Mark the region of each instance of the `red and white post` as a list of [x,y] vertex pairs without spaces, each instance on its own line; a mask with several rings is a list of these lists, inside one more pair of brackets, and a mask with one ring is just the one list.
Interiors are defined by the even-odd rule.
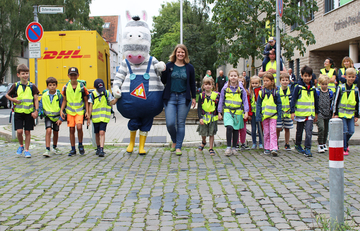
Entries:
[[330,230],[335,230],[344,223],[344,157],[343,153],[344,149],[343,140],[343,124],[342,120],[338,118],[330,119],[329,126],[329,174],[330,196]]

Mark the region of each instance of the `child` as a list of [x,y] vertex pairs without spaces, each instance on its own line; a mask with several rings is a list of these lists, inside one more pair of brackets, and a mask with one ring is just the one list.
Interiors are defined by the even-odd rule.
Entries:
[[[247,119],[243,119],[243,124],[244,124],[243,128],[239,129],[239,138],[237,148],[239,148],[242,150],[248,150],[250,149],[249,146],[247,146],[245,142],[246,142],[246,125]],[[248,91],[245,87],[245,90],[247,94],[247,99],[249,107],[249,114],[248,118],[251,119],[252,112],[251,111],[250,100]],[[245,78],[244,76],[240,76],[239,79],[239,81],[244,88],[245,85]],[[241,141],[241,146],[239,146],[239,144]]]
[[334,92],[336,92],[336,87],[338,83],[338,79],[336,77],[336,71],[334,68],[334,61],[330,58],[326,58],[324,62],[324,68],[320,69],[320,74],[327,75],[329,76],[330,80],[329,85],[328,83],[328,88],[332,90]]
[[[60,112],[62,119],[65,119],[65,115],[63,112],[66,106],[67,122],[69,129],[70,136],[71,150],[68,155],[69,156],[76,155],[75,144],[75,125],[78,133],[78,139],[79,143],[78,148],[81,155],[85,154],[84,147],[82,143],[83,139],[83,132],[82,128],[83,120],[88,118],[88,92],[86,88],[82,83],[78,81],[79,75],[78,69],[75,67],[70,67],[68,71],[68,76],[71,80],[63,87],[62,92],[63,97],[64,97]],[[86,111],[84,111],[84,103],[85,107]]]
[[[269,40],[264,49],[263,55],[265,55],[264,59],[262,63],[262,70],[266,71],[266,66],[267,64],[270,60],[269,54],[273,53],[274,54],[276,55],[276,38],[274,37],[269,37]],[[281,53],[280,55],[280,59],[281,63],[282,63]],[[281,51],[281,46],[280,48],[280,53]]]
[[348,143],[350,139],[354,132],[354,123],[358,121],[359,115],[359,92],[358,87],[355,86],[354,82],[356,78],[356,70],[353,68],[348,68],[345,73],[346,73],[346,84],[339,85],[336,94],[334,108],[333,106],[334,117],[343,119],[344,148],[343,155],[348,155],[349,150]]
[[[247,119],[248,115],[249,107],[247,99],[247,95],[245,89],[239,83],[239,72],[235,69],[229,70],[228,77],[229,79],[228,86],[223,88],[221,92],[220,99],[218,107],[218,112],[221,113],[223,112],[224,124],[227,130],[226,139],[227,137],[227,148],[225,152],[225,156],[237,155],[236,147],[238,139],[238,130],[243,128],[243,111],[245,111],[244,119]],[[231,148],[231,142],[233,143]]]
[[[318,97],[314,86],[312,80],[312,68],[305,66],[301,69],[301,80],[298,81],[298,84],[295,88],[292,96],[292,100],[290,106],[291,119],[297,121],[296,136],[295,148],[298,152],[303,154],[307,157],[312,157],[311,148],[311,143],[313,126],[313,122],[316,122],[318,117]],[[306,135],[305,142],[305,150],[301,147],[302,137],[304,126],[305,128]]]
[[317,124],[318,128],[318,152],[320,153],[324,153],[327,149],[326,143],[327,141],[328,132],[329,120],[330,120],[332,116],[332,112],[331,108],[332,104],[333,94],[332,90],[328,89],[328,86],[330,79],[327,75],[323,75],[321,74],[318,79],[319,84],[320,88],[316,89],[317,94],[319,98],[319,111]]
[[256,121],[259,122],[263,121],[264,137],[264,147],[265,149],[264,154],[272,154],[273,156],[277,156],[277,151],[278,147],[277,145],[276,128],[277,122],[281,122],[282,106],[281,100],[276,90],[275,82],[274,77],[271,72],[266,72],[263,76],[263,89],[259,93],[256,110]]
[[[36,119],[38,115],[39,107],[38,96],[39,92],[37,87],[32,83],[28,81],[29,75],[29,71],[28,67],[24,64],[17,65],[17,76],[21,79],[17,83],[13,84],[5,96],[6,98],[14,103],[14,118],[15,128],[20,146],[17,150],[16,154],[21,155],[24,150],[25,150],[24,154],[26,158],[31,158],[31,155],[29,151],[30,141],[31,136],[30,131],[34,129],[34,119]],[[25,147],[24,149],[23,142],[23,128],[25,131]]]
[[[354,63],[352,59],[349,57],[347,56],[343,58],[342,63],[342,68],[340,68],[338,72],[338,76],[339,82],[344,83],[346,83],[345,73],[347,69],[353,67]],[[357,75],[357,76],[354,82],[356,84],[358,83],[359,73],[355,68]]]
[[288,74],[281,74],[280,76],[280,80],[281,88],[279,89],[279,93],[282,104],[282,115],[281,122],[277,124],[277,139],[279,140],[280,133],[284,128],[285,132],[285,150],[290,151],[291,151],[290,144],[289,146],[290,135],[290,131],[293,127],[293,122],[291,118],[290,111],[290,104],[292,96],[291,93],[289,85],[290,83],[290,78]]
[[[90,96],[88,101],[90,105],[89,108],[89,115],[91,115],[93,124],[94,132],[96,135],[96,141],[97,147],[96,154],[100,157],[104,157],[105,153],[104,151],[105,135],[107,125],[110,120],[111,112],[111,106],[117,103],[118,98],[114,98],[105,88],[104,83],[102,79],[96,79],[94,82],[94,86],[95,90],[90,93]],[[91,125],[90,124],[90,120],[88,118],[87,122],[87,126]]]
[[215,155],[215,151],[213,149],[214,140],[214,136],[217,131],[217,120],[222,118],[221,114],[218,115],[218,111],[217,110],[220,97],[219,93],[214,91],[214,82],[212,77],[206,77],[203,79],[203,83],[202,87],[203,91],[199,96],[198,105],[198,113],[200,124],[197,129],[197,131],[202,138],[202,144],[198,148],[201,152],[206,144],[206,137],[209,136],[210,149],[209,150],[210,155]]
[[259,135],[259,148],[263,150],[263,145],[261,131],[261,123],[257,123],[256,118],[256,104],[258,96],[259,90],[261,90],[261,81],[260,77],[256,76],[251,77],[250,82],[250,93],[251,109],[252,113],[251,118],[251,124],[252,132],[251,130],[252,138],[252,143],[253,141],[252,149],[256,149],[257,147],[257,143],[256,138],[257,136],[256,131],[256,127]]
[[61,94],[57,92],[57,85],[58,83],[55,77],[49,77],[46,81],[47,86],[48,90],[43,95],[39,103],[39,110],[41,115],[45,115],[45,124],[46,134],[45,138],[46,148],[45,153],[44,151],[43,156],[48,157],[50,156],[50,148],[51,134],[51,130],[53,130],[53,148],[54,154],[60,154],[60,150],[57,147],[59,127],[63,121],[60,115],[60,109],[62,104],[63,98]]

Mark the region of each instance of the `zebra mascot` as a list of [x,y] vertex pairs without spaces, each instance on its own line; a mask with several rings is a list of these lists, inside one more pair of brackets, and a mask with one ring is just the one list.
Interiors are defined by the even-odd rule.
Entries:
[[[119,98],[117,102],[117,108],[123,117],[130,119],[128,123],[128,128],[130,131],[130,142],[126,150],[128,153],[132,153],[134,148],[136,133],[139,129],[139,154],[143,155],[147,154],[144,148],[147,135],[152,126],[154,117],[162,111],[163,107],[162,95],[164,87],[160,79],[161,73],[166,67],[164,62],[159,62],[156,58],[149,55],[151,40],[150,30],[146,22],[141,20],[138,16],[131,17],[128,11],[126,11],[128,22],[123,32],[123,54],[126,58],[122,62],[113,83],[113,91],[114,97]],[[146,13],[143,11],[143,20],[146,20]]]

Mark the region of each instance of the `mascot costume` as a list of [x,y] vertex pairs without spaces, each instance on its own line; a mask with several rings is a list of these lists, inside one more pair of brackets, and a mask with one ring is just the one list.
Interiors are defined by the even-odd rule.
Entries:
[[[134,148],[136,133],[139,129],[139,155],[146,155],[145,146],[146,137],[152,126],[154,117],[162,112],[163,105],[162,95],[164,88],[160,78],[161,73],[166,67],[164,62],[159,62],[156,58],[149,55],[151,40],[151,36],[149,28],[146,22],[139,19],[141,18],[135,15],[132,19],[128,11],[126,11],[128,22],[123,32],[123,54],[126,58],[122,62],[113,83],[113,93],[115,98],[120,98],[117,102],[117,108],[123,117],[130,119],[128,123],[128,128],[130,131],[130,142],[126,150],[128,153],[132,153]],[[146,13],[143,11],[143,20],[146,20]]]

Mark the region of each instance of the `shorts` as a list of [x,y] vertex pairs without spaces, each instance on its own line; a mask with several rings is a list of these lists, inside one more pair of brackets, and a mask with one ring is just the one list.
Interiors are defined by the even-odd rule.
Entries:
[[241,115],[235,115],[235,113],[232,117],[231,113],[225,111],[223,119],[224,121],[224,126],[232,126],[234,130],[239,130],[243,128],[244,126],[243,116]]
[[14,118],[15,126],[15,130],[22,129],[23,129],[26,131],[34,130],[34,119],[31,115],[31,113],[29,114],[21,113],[17,113],[15,112]]
[[277,126],[275,127],[279,128],[292,129],[293,127],[293,120],[290,118],[282,118],[282,121],[281,122],[277,122]]
[[103,122],[98,122],[100,123],[93,123],[94,133],[99,133],[99,131],[103,131],[106,132],[107,123]]
[[53,131],[59,131],[59,126],[55,123],[57,122],[53,122],[52,119],[51,121],[49,117],[45,116],[45,126],[46,130],[48,128],[52,128]]
[[206,124],[202,125],[200,124],[197,129],[197,133],[198,132],[200,136],[212,136],[216,135],[217,131],[217,121],[213,121],[213,122]]
[[67,126],[70,127],[75,127],[76,124],[83,124],[84,117],[83,115],[79,115],[77,114],[73,116],[68,114],[67,115]]

